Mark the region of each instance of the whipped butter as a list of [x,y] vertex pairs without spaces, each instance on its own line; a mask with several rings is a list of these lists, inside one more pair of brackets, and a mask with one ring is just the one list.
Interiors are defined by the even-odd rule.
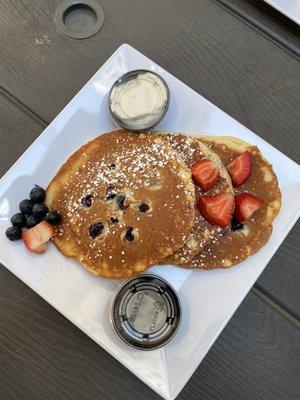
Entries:
[[139,70],[141,71],[132,71],[120,78],[114,85],[110,93],[109,101],[110,111],[113,117],[117,123],[125,128],[135,130],[145,130],[150,128],[157,124],[162,119],[168,108],[169,96],[168,88],[165,82],[157,75],[149,71]]

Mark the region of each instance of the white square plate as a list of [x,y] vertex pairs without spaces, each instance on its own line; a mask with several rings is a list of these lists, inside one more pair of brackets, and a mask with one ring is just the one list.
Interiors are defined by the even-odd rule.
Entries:
[[[284,155],[140,53],[125,43],[110,58],[46,129],[7,173],[0,182],[0,261],[12,272],[123,364],[137,376],[165,399],[174,399],[182,389],[273,255],[299,216],[300,206],[300,167]],[[103,132],[116,129],[108,114],[107,97],[111,85],[122,74],[130,70],[143,68],[155,71],[163,76],[170,88],[171,97],[170,108],[165,119],[157,128],[162,129],[194,133],[204,132],[213,135],[230,134],[257,145],[273,165],[278,177],[283,196],[282,209],[274,224],[274,231],[268,243],[260,252],[234,268],[228,270],[202,271],[191,271],[169,266],[153,267],[150,271],[163,277],[171,283],[177,291],[182,303],[183,313],[182,323],[176,337],[163,348],[147,352],[132,349],[123,344],[113,331],[110,321],[110,309],[112,300],[121,282],[92,276],[78,263],[63,257],[52,244],[44,255],[36,255],[25,250],[22,242],[9,242],[4,234],[12,214],[17,211],[19,201],[27,197],[31,187],[35,184],[45,187],[65,160],[80,146]]]

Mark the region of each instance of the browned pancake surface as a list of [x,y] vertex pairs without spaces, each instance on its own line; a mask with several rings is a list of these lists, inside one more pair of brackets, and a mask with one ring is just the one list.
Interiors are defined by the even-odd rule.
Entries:
[[210,242],[221,229],[211,224],[202,217],[198,210],[196,203],[199,195],[216,195],[222,193],[233,192],[231,181],[226,169],[217,155],[204,144],[195,138],[178,133],[163,134],[163,137],[167,142],[180,156],[189,168],[197,161],[205,159],[209,159],[215,163],[219,168],[221,177],[220,181],[211,189],[204,192],[197,186],[195,184],[195,220],[191,231],[184,246],[179,249],[165,259],[164,263],[188,267],[189,263],[198,252],[203,249],[206,244]]
[[206,144],[215,152],[219,155],[224,165],[228,165],[231,161],[240,155],[243,151],[248,150],[251,154],[253,168],[252,173],[248,180],[239,188],[235,189],[235,194],[246,192],[250,193],[264,200],[262,207],[254,213],[250,219],[245,223],[243,229],[236,231],[228,230],[223,232],[217,236],[207,245],[203,251],[197,254],[190,264],[190,268],[212,269],[217,268],[228,268],[242,261],[250,255],[254,254],[267,242],[272,231],[272,222],[280,210],[281,202],[281,194],[278,185],[277,178],[271,165],[264,158],[258,148],[237,139],[229,137],[204,137],[199,139]]
[[[132,276],[161,261],[184,244],[194,222],[194,189],[189,170],[179,157],[163,139],[150,135],[141,135],[120,131],[104,134],[80,148],[66,163],[51,182],[47,190],[47,202],[50,208],[58,210],[63,215],[63,223],[58,227],[54,242],[61,252],[68,257],[73,257],[82,263],[88,270],[94,274],[112,278],[120,278]],[[91,226],[97,223],[102,224],[104,228],[99,236],[92,238],[90,234]],[[150,208],[143,213],[139,208],[143,202]]]

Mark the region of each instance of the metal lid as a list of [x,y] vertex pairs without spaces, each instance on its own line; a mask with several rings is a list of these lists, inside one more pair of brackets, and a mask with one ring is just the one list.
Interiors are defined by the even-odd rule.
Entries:
[[[145,131],[149,130],[159,123],[164,117],[168,109],[170,101],[170,95],[168,86],[164,79],[159,74],[148,70],[140,69],[128,72],[117,79],[114,83],[109,93],[108,99],[108,103],[110,114],[115,123],[125,129],[133,131]],[[150,110],[138,116],[132,117],[128,111],[128,107],[125,111],[121,106],[127,103],[132,112],[136,112],[141,105],[150,106]],[[137,93],[132,93],[131,98],[128,94],[134,87],[139,88],[143,87],[142,97],[138,97]],[[134,82],[139,79],[139,82],[145,82],[142,86],[139,84],[134,85]],[[149,83],[152,76],[152,84]],[[113,96],[117,96],[116,100]]]
[[158,348],[164,345],[172,339],[178,329],[180,320],[181,312],[180,302],[174,289],[164,280],[158,276],[146,274],[148,275],[141,275],[126,282],[120,289],[114,301],[112,311],[112,319],[114,328],[121,339],[130,346],[143,350],[150,350]]

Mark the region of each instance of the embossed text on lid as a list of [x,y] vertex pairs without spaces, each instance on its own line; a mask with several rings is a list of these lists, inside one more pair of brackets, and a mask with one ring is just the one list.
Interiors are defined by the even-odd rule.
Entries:
[[180,305],[179,300],[173,288],[163,279],[154,275],[147,274],[139,276],[128,281],[121,287],[113,303],[112,316],[114,328],[121,339],[128,344],[138,349],[145,350],[155,349],[164,345],[171,340],[177,331],[180,319]]

